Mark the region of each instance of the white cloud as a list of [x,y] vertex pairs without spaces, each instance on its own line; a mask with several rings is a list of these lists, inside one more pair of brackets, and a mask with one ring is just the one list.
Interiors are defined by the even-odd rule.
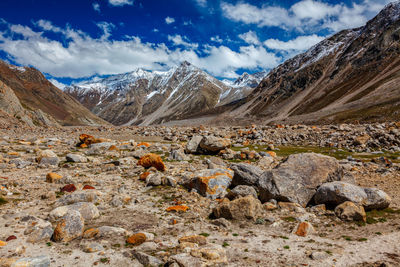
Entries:
[[93,9],[98,12],[100,13],[101,12],[99,3],[94,2],[92,5]]
[[[141,38],[136,36],[129,36],[121,40],[110,40],[110,36],[114,27],[112,24],[104,22],[97,24],[101,29],[101,36],[97,38],[92,37],[88,34],[79,30],[73,29],[68,26],[64,28],[55,27],[49,20],[34,24],[42,31],[37,32],[26,26],[9,24],[7,32],[0,32],[0,49],[7,53],[12,61],[21,65],[29,65],[34,66],[44,73],[48,73],[54,77],[61,77],[80,78],[95,75],[117,74],[131,71],[137,68],[142,68],[152,70],[163,70],[181,63],[186,60],[216,76],[223,77],[236,77],[235,71],[240,68],[255,69],[261,68],[266,69],[271,68],[279,64],[282,59],[267,51],[264,47],[251,45],[241,47],[236,51],[224,46],[214,46],[204,45],[201,49],[183,37],[171,36],[171,42],[185,46],[185,50],[178,46],[170,48],[163,43],[151,43],[143,42]],[[47,32],[56,32],[62,41],[52,40],[45,36]]]
[[221,43],[224,41],[219,37],[221,36],[218,35],[211,37],[210,40],[217,43]]
[[198,44],[196,43],[190,43],[187,37],[186,36],[182,37],[183,36],[176,34],[178,35],[170,36],[172,35],[168,35],[168,40],[172,42],[175,46],[181,46],[179,45],[186,47],[184,48],[196,49],[198,48]]
[[260,41],[257,35],[254,31],[250,31],[239,35],[238,37],[243,40],[247,43],[249,44],[253,44],[257,45],[260,44]]
[[171,24],[175,22],[175,19],[171,17],[167,17],[166,16],[165,21],[167,24]]
[[60,82],[55,79],[49,79],[49,80],[53,85],[62,90],[68,85],[66,85]]
[[391,0],[363,0],[358,4],[354,2],[349,6],[342,4],[338,4],[334,5],[314,0],[303,0],[294,4],[288,9],[276,6],[264,5],[260,7],[241,2],[237,4],[232,4],[225,2],[221,2],[221,8],[224,16],[231,20],[248,24],[255,24],[260,27],[270,27],[275,26],[284,29],[295,29],[301,32],[317,29],[327,29],[333,31],[338,31],[343,29],[362,26],[367,20],[371,18]]
[[134,1],[132,0],[109,0],[109,4],[113,5],[114,6],[120,6],[129,5],[133,5]]
[[207,0],[194,0],[198,3],[197,4],[203,7],[205,7],[207,4]]
[[275,50],[279,50],[288,51],[292,50],[297,51],[304,51],[308,49],[314,45],[320,42],[326,38],[324,37],[318,36],[314,34],[313,35],[305,36],[299,36],[296,38],[292,40],[286,41],[282,41],[275,39],[269,39],[264,42],[264,44],[267,48]]
[[155,32],[159,32],[159,29],[155,28],[151,31]]

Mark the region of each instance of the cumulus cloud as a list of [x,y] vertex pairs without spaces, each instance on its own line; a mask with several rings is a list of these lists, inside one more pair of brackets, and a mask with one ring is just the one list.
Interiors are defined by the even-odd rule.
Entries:
[[[142,68],[152,70],[163,70],[181,63],[186,60],[216,76],[223,77],[237,77],[235,71],[240,68],[255,69],[261,68],[266,69],[276,66],[282,60],[273,53],[268,52],[265,47],[251,45],[239,47],[237,51],[222,45],[218,46],[203,45],[201,50],[183,37],[171,36],[169,40],[177,45],[183,45],[185,49],[180,47],[170,48],[165,43],[154,43],[144,42],[139,36],[129,36],[121,40],[111,40],[110,37],[115,26],[111,23],[103,22],[97,24],[100,29],[101,37],[95,38],[80,30],[74,29],[67,25],[65,28],[60,28],[47,21],[34,23],[41,31],[36,31],[27,26],[8,24],[8,29],[0,34],[0,49],[7,53],[10,59],[15,63],[34,66],[43,72],[56,77],[80,78],[95,75],[117,74],[131,71],[137,68]],[[56,33],[63,42],[46,37],[47,32]]]
[[101,12],[99,3],[96,3],[96,2],[92,4],[93,9],[98,12],[100,13]]
[[134,1],[132,0],[109,0],[109,4],[113,5],[114,6],[120,6],[129,5],[133,5]]
[[198,48],[198,44],[196,43],[190,43],[188,38],[186,36],[182,37],[183,36],[176,34],[178,35],[170,36],[172,35],[168,35],[168,40],[172,42],[175,46],[184,46],[185,48],[196,49]]
[[296,38],[285,42],[280,40],[274,39],[269,39],[264,42],[264,44],[267,48],[275,50],[279,50],[288,51],[292,50],[297,51],[304,51],[308,49],[314,45],[320,42],[326,38],[315,34],[312,35],[306,36],[299,36]]
[[354,2],[349,6],[342,4],[331,4],[320,1],[312,0],[302,0],[292,5],[290,8],[286,9],[278,6],[264,5],[260,7],[246,3],[240,2],[236,4],[221,2],[221,8],[224,16],[231,20],[248,24],[255,24],[260,27],[271,27],[275,26],[284,29],[295,29],[301,32],[314,29],[327,29],[333,31],[337,31],[342,29],[362,26],[369,19],[392,0],[363,0],[358,4]]
[[171,17],[167,17],[166,16],[165,21],[167,24],[171,24],[175,22],[175,19]]
[[247,43],[249,44],[253,44],[257,45],[260,44],[260,41],[257,35],[254,31],[250,31],[239,35],[238,37],[243,40]]

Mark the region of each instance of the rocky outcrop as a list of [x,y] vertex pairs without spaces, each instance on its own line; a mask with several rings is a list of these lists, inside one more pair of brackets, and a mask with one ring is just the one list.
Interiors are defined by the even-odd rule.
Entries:
[[[47,80],[44,75],[34,68],[13,66],[0,60],[0,109],[9,111],[12,116],[18,116],[20,120],[32,125],[38,125],[55,126],[59,124],[64,125],[104,125],[108,123],[93,114],[72,97],[60,90]],[[15,95],[10,94],[10,88]],[[4,96],[6,102],[1,101]],[[8,92],[3,95],[6,89]]]

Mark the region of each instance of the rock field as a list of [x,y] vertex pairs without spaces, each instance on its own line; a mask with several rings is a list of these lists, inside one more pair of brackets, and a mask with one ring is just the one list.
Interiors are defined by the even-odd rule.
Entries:
[[206,266],[400,266],[400,123],[362,125],[290,126],[284,125],[236,127],[168,127],[164,126],[138,127],[68,127],[48,128],[13,126],[0,129],[0,266],[28,266],[32,267],[59,266],[183,266],[187,267]]

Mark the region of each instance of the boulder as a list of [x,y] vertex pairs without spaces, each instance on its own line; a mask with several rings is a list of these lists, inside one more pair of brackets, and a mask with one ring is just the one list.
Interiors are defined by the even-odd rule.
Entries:
[[[12,260],[8,263],[10,264],[5,264],[4,266],[19,267],[50,267],[51,261],[50,262],[50,258],[48,255],[45,255],[41,256],[33,257],[17,259],[16,260],[10,259]],[[0,262],[0,266],[3,266],[3,265],[1,261]]]
[[59,220],[55,229],[53,235],[52,239],[56,242],[67,242],[79,237],[82,236],[84,227],[84,220],[82,216],[78,211],[74,210],[71,210],[66,214]]
[[188,160],[188,157],[187,157],[182,149],[177,149],[179,150],[172,150],[169,155],[168,159],[170,160],[181,161]]
[[223,150],[231,145],[231,141],[229,139],[212,136],[204,136],[201,141],[199,145],[199,147],[203,150],[208,153],[214,154],[219,152],[219,151]]
[[60,161],[58,157],[53,151],[49,150],[42,150],[44,151],[39,151],[38,155],[36,159],[39,164],[44,165],[58,165]]
[[57,206],[61,206],[68,205],[80,202],[94,202],[97,200],[97,196],[95,190],[87,190],[83,191],[77,191],[71,194],[64,195],[64,196],[57,200]]
[[162,160],[162,159],[159,155],[151,153],[140,158],[139,162],[138,160],[138,165],[142,166],[146,168],[154,167],[158,170],[161,171],[165,171],[166,167]]
[[203,138],[204,137],[196,135],[191,138],[187,144],[185,149],[186,153],[190,153],[193,154],[198,153],[200,141],[201,142]]
[[238,164],[234,164],[230,165],[230,169],[234,170],[234,175],[232,183],[233,186],[242,185],[257,186],[258,182],[259,179],[263,172],[261,169],[255,166],[248,164],[244,163],[240,163]]
[[218,168],[220,169],[208,169],[200,171],[196,174],[194,178],[191,179],[184,185],[190,189],[195,189],[200,194],[211,199],[223,198],[227,194],[227,190],[231,184],[233,175],[233,170]]
[[318,187],[324,183],[328,182],[337,181],[341,179],[343,175],[343,171],[339,163],[335,158],[314,153],[303,153],[290,155],[287,160],[270,171],[264,172],[260,177],[258,181],[258,190],[260,194],[260,201],[265,202],[271,199],[275,199],[281,201],[293,202],[298,203],[304,207],[307,205],[314,195]]
[[252,196],[257,199],[257,193],[255,189],[253,187],[245,185],[238,185],[225,196],[231,200],[242,197],[248,196],[248,195]]
[[217,218],[224,218],[230,220],[250,220],[255,221],[259,216],[262,211],[262,205],[260,201],[251,196],[247,196],[245,197],[239,198],[232,201],[225,201],[221,202],[218,206],[214,208],[213,213],[213,217]]
[[349,201],[362,206],[367,210],[378,209],[382,209],[386,208],[390,205],[391,199],[386,193],[381,190],[374,188],[364,188],[351,184],[343,182],[337,181],[336,182],[326,183],[320,186],[317,191],[314,197],[315,204],[325,204],[329,206],[336,206],[347,201]]
[[366,214],[364,208],[360,205],[356,205],[355,203],[348,201],[347,201],[335,207],[335,213],[337,217],[344,221],[361,221],[366,222]]
[[100,217],[100,215],[99,211],[96,206],[92,203],[88,202],[79,202],[74,204],[66,206],[62,206],[55,209],[51,211],[49,215],[49,219],[52,221],[56,221],[58,220],[70,211],[75,210],[80,212],[85,221],[94,219]]
[[36,217],[33,221],[29,222],[28,221],[28,226],[24,232],[25,235],[28,235],[27,241],[31,243],[35,243],[43,241],[49,241],[53,234],[53,229],[51,223],[47,221],[40,219],[36,219]]
[[146,186],[158,186],[162,184],[163,182],[163,175],[160,173],[152,173],[146,177]]
[[364,204],[363,205],[366,210],[374,210],[374,209],[378,210],[388,208],[391,202],[391,198],[383,191],[376,188],[364,188],[365,193],[367,194],[367,198]]

